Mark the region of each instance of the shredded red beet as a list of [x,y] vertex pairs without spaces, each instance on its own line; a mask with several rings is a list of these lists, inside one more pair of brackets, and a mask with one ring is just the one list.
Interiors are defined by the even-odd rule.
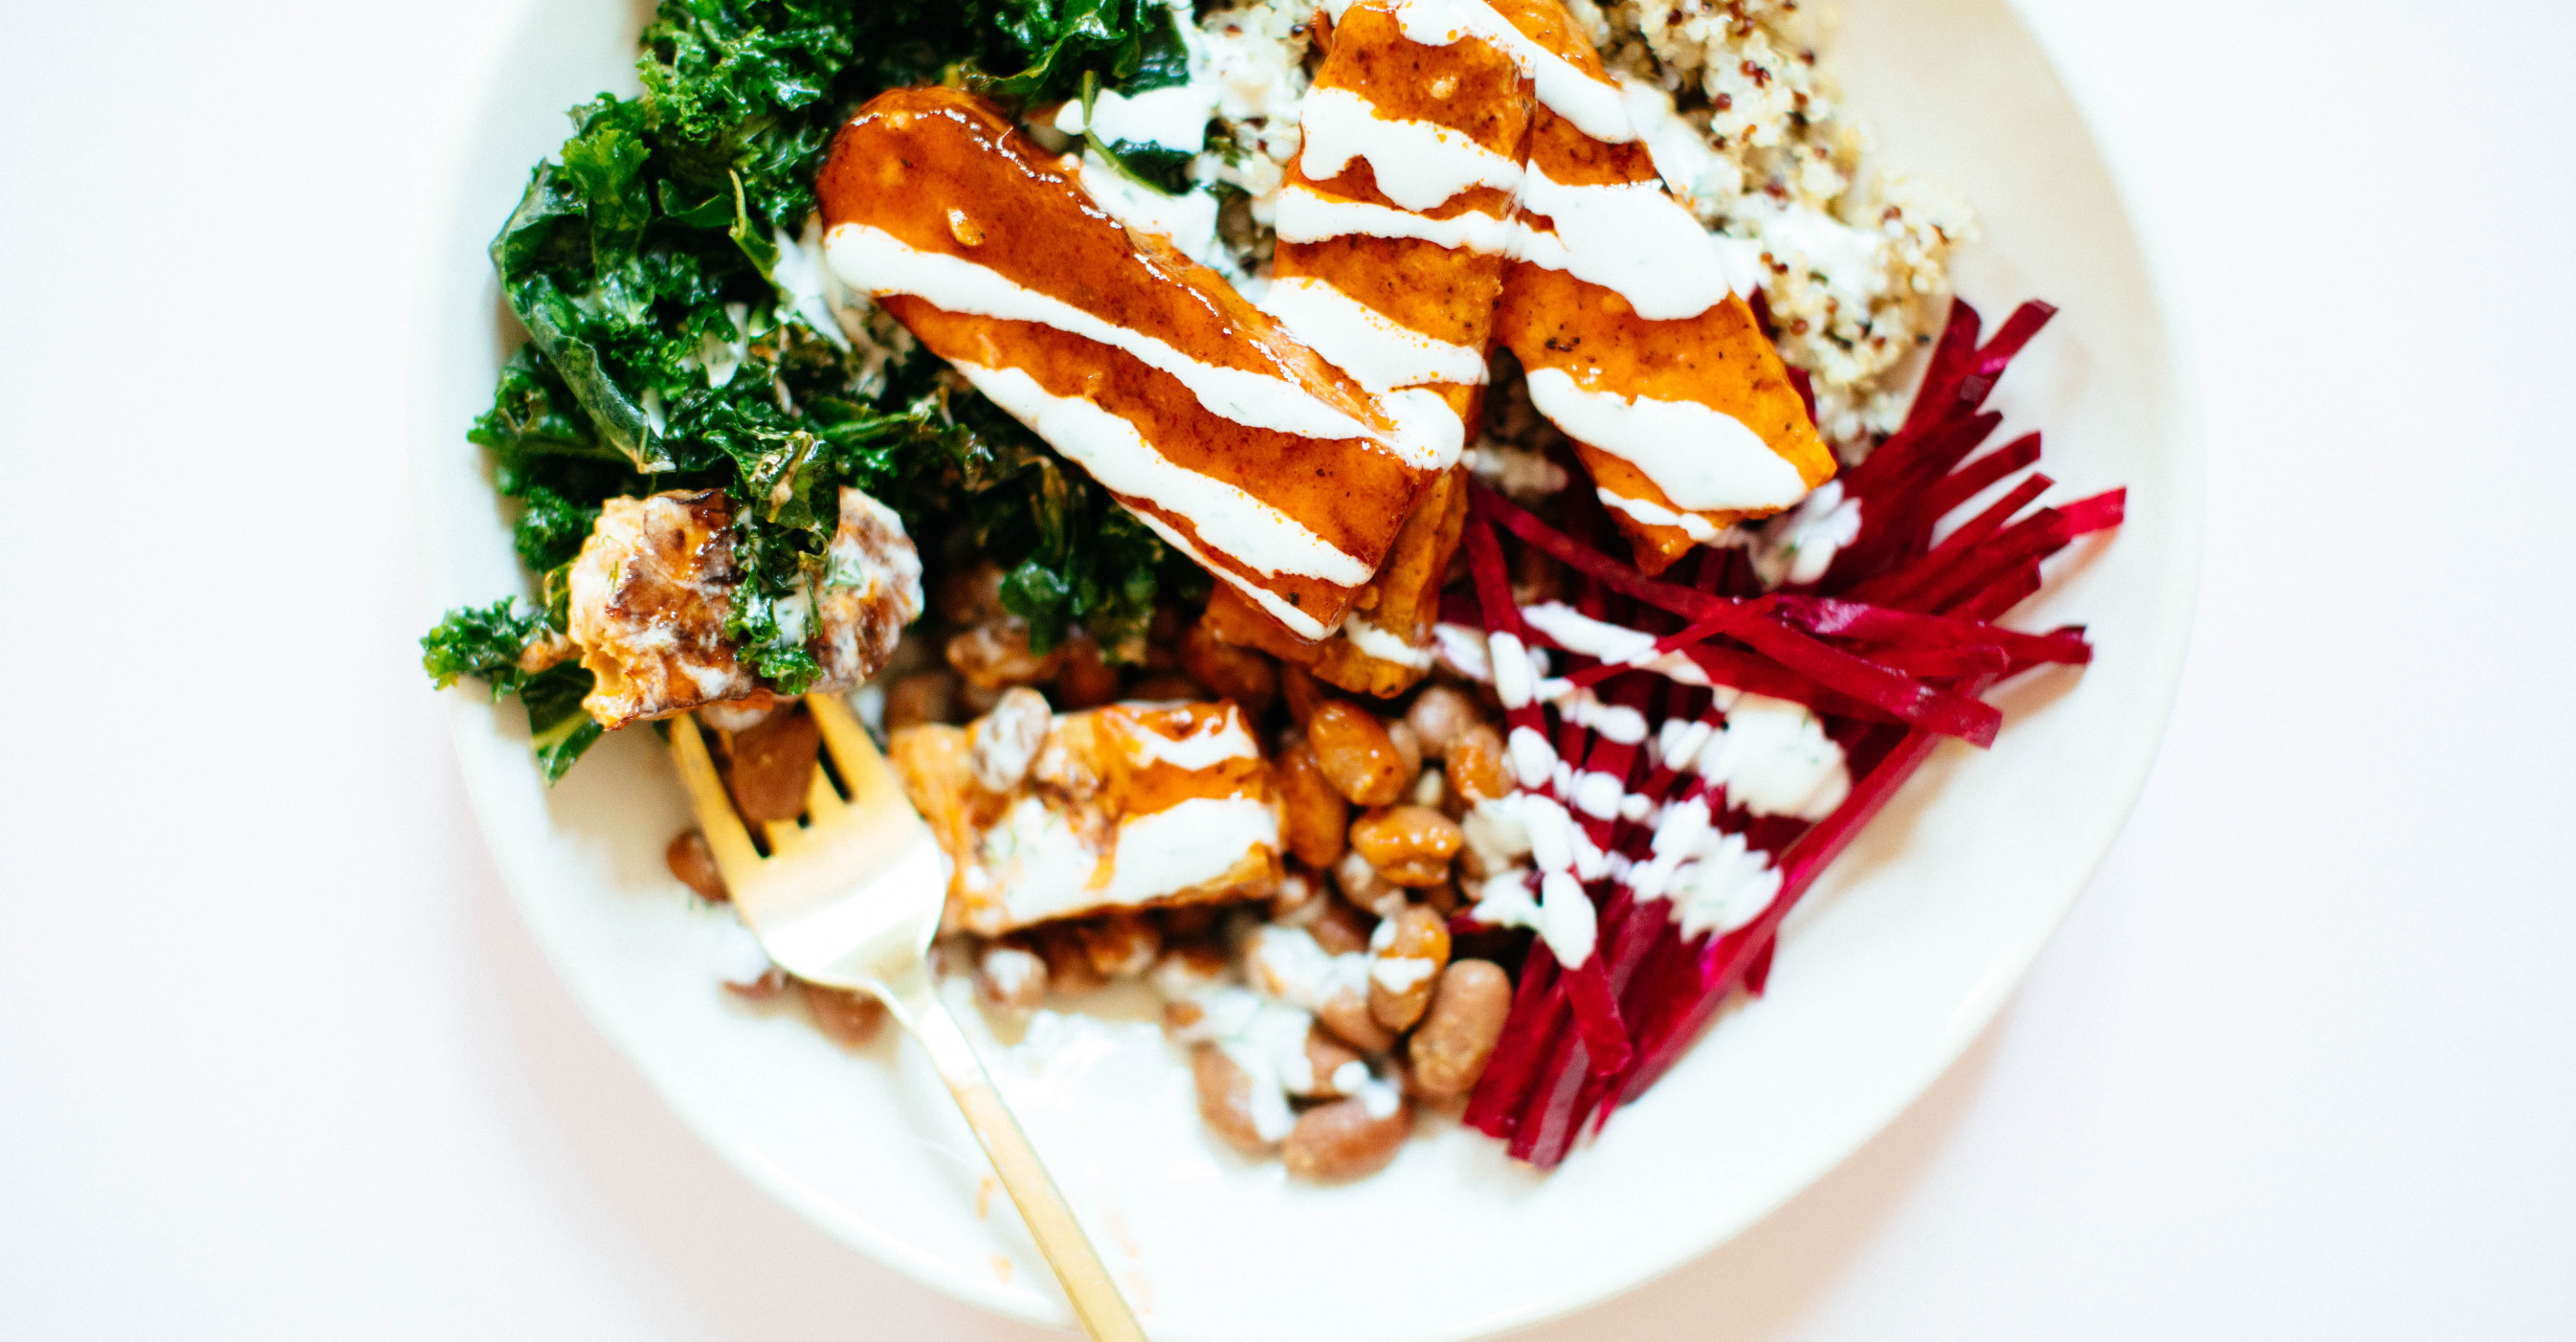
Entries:
[[[1550,648],[1513,602],[1507,541],[1540,551],[1571,572],[1565,600],[1586,617],[1653,635],[1653,654],[1683,658],[1712,684],[1806,704],[1843,748],[1853,782],[1845,802],[1815,824],[1735,810],[1722,787],[1663,760],[1658,742],[1613,741],[1539,702],[1507,704],[1508,721],[1552,745],[1560,772],[1529,791],[1566,807],[1583,838],[1608,856],[1607,873],[1583,886],[1595,909],[1596,942],[1570,967],[1542,937],[1525,956],[1502,1037],[1465,1111],[1468,1125],[1506,1140],[1513,1155],[1546,1169],[1663,1074],[1738,988],[1757,993],[1767,984],[1780,921],[1946,735],[1991,745],[2001,716],[1978,696],[1999,679],[2040,665],[2085,665],[2093,654],[2081,626],[2028,634],[1991,623],[2041,587],[2040,563],[2079,536],[2119,525],[2126,507],[2122,490],[2024,514],[2053,483],[2035,470],[2042,439],[2033,433],[1978,454],[2002,419],[1982,406],[2010,362],[2055,314],[2045,303],[2022,305],[1980,345],[1981,317],[1956,302],[1904,425],[1863,462],[1841,473],[1844,498],[1859,500],[1860,532],[1812,586],[1763,594],[1742,551],[1709,548],[1662,580],[1637,571],[1605,512],[1580,491],[1570,492],[1555,525],[1481,486],[1472,487],[1465,550],[1474,595],[1445,598],[1442,617]],[[1770,858],[1782,881],[1772,902],[1746,926],[1683,941],[1672,891],[1645,898],[1625,882],[1653,862],[1657,827],[1675,805],[1705,803],[1713,825]],[[1561,648],[1543,696],[1581,688],[1657,722],[1722,722],[1708,690],[1640,665],[1601,663]],[[1616,815],[1591,815],[1557,794],[1560,779],[1599,775],[1618,783],[1626,802]],[[1995,502],[1934,543],[1947,514],[2025,471]],[[1464,936],[1482,928],[1465,912],[1452,924]]]

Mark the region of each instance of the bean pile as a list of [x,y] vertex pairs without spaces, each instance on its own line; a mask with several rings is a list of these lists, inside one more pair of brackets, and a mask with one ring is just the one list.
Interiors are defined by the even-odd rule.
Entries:
[[[998,602],[999,574],[987,568],[955,576],[937,592],[944,666],[928,665],[920,633],[860,701],[890,733],[915,724],[965,722],[976,739],[1008,744],[1045,716],[1121,700],[1232,700],[1269,735],[1266,750],[1283,798],[1285,876],[1267,897],[1237,904],[1136,909],[1042,925],[994,938],[949,936],[936,949],[943,972],[970,974],[985,1010],[1009,1018],[1118,980],[1141,980],[1164,997],[1166,1034],[1188,1050],[1202,1116],[1213,1134],[1250,1155],[1278,1154],[1293,1175],[1316,1180],[1352,1179],[1384,1167],[1410,1133],[1417,1108],[1459,1104],[1481,1074],[1502,1030],[1525,933],[1451,930],[1468,886],[1488,872],[1463,822],[1476,805],[1511,790],[1491,689],[1441,674],[1394,700],[1357,700],[1264,653],[1227,644],[1169,610],[1155,624],[1142,666],[1113,666],[1083,637],[1037,655],[1026,625]],[[812,726],[798,707],[720,726],[721,762],[744,813],[780,807],[813,766]],[[756,998],[801,993],[819,1028],[847,1045],[867,1041],[884,1015],[869,999],[792,981],[774,970],[734,990]],[[711,901],[724,894],[703,839],[693,830],[674,838],[667,857],[674,876]]]

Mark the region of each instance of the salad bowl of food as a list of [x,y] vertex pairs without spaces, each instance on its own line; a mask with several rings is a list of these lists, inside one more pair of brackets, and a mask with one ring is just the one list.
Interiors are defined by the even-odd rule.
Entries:
[[2196,585],[2200,465],[2173,334],[2112,173],[2035,40],[2004,3],[1649,6],[1428,0],[1167,9],[1125,0],[1075,9],[667,5],[642,32],[628,6],[563,2],[533,11],[465,152],[418,319],[412,432],[438,622],[424,652],[453,695],[463,771],[494,854],[536,937],[581,1002],[687,1121],[754,1182],[844,1240],[937,1287],[1031,1320],[1068,1316],[934,1073],[855,1000],[777,974],[722,900],[655,722],[691,714],[747,818],[791,825],[816,757],[807,694],[843,700],[874,728],[945,853],[947,994],[1151,1334],[1170,1338],[1475,1337],[1581,1307],[1707,1251],[1831,1168],[1940,1073],[2004,1000],[2118,830],[2160,737]]

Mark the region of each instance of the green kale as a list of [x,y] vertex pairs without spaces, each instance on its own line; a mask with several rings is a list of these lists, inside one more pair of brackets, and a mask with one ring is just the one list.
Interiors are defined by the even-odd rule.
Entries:
[[424,667],[439,688],[446,688],[465,676],[485,680],[496,699],[517,691],[524,677],[518,666],[522,653],[548,626],[543,614],[518,611],[516,598],[505,598],[485,608],[455,608],[421,641]]
[[1172,10],[1158,0],[989,0],[979,3],[969,5],[1023,53],[1029,63],[1017,73],[978,80],[980,89],[998,97],[1044,102],[1073,97],[1087,76],[1121,90],[1140,91],[1184,83],[1188,77],[1186,53]]
[[[599,735],[578,705],[592,678],[577,665],[520,673],[519,650],[566,623],[568,568],[607,498],[722,487],[734,504],[739,587],[727,631],[743,660],[779,691],[800,692],[817,678],[795,596],[831,581],[825,559],[842,485],[863,489],[895,508],[918,539],[964,536],[1011,571],[1005,598],[1048,647],[1080,625],[1118,656],[1137,657],[1156,601],[1204,580],[1095,485],[980,397],[945,387],[890,326],[851,330],[813,288],[821,260],[810,240],[814,180],[842,117],[881,89],[930,82],[961,84],[1011,104],[1042,102],[1104,87],[1136,92],[1185,80],[1187,60],[1173,12],[1162,0],[972,0],[953,6],[849,0],[663,0],[641,40],[640,97],[602,96],[572,110],[573,131],[555,158],[539,165],[490,249],[505,299],[529,335],[468,438],[488,451],[498,492],[517,504],[513,543],[537,579],[540,605],[459,609],[424,640],[425,665],[442,686],[469,674],[523,700],[550,779]],[[1181,185],[1187,156],[1124,143],[1100,147],[1122,171],[1167,191]]]
[[601,726],[581,705],[594,684],[592,672],[569,662],[526,678],[517,692],[528,717],[532,749],[549,783],[560,779],[573,763],[604,734]]

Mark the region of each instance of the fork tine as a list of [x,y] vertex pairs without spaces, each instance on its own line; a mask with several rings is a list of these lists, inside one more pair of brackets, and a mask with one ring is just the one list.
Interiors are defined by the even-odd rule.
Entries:
[[809,837],[806,831],[796,819],[761,822],[773,859],[792,855],[805,845]]
[[807,800],[807,812],[811,826],[818,831],[841,820],[847,805],[823,769],[818,766],[810,778]]
[[721,873],[729,885],[737,885],[751,878],[762,859],[717,773],[694,714],[683,713],[671,719],[670,745],[693,811]]
[[890,797],[909,805],[889,765],[875,746],[862,723],[838,695],[808,695],[806,702],[820,727],[826,745],[849,792],[849,806],[864,809],[874,807]]

